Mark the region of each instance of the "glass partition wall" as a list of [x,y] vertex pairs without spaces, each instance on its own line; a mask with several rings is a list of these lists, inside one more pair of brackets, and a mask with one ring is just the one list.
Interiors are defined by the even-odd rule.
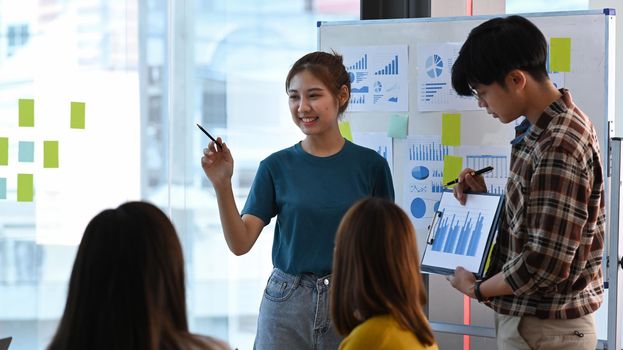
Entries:
[[260,299],[271,268],[272,223],[265,230],[251,252],[238,258],[227,249],[222,233],[213,189],[200,168],[200,156],[209,140],[194,126],[198,122],[227,142],[235,158],[234,190],[238,204],[242,208],[260,159],[303,138],[289,116],[284,82],[288,69],[297,58],[316,48],[316,22],[320,20],[349,20],[358,18],[360,2],[351,0],[249,1],[232,0],[190,1],[140,0],[115,1],[93,0],[0,0],[0,201],[0,337],[13,336],[12,350],[45,349],[64,309],[67,285],[77,246],[87,222],[102,209],[119,206],[123,201],[143,199],[153,202],[170,215],[180,235],[186,260],[188,312],[192,332],[216,336],[229,342],[233,348],[252,348]]
[[167,27],[150,26],[142,27],[146,41],[140,48],[146,52],[140,56],[153,62],[141,61],[141,104],[150,107],[142,110],[142,196],[168,210],[180,234],[187,264],[187,282],[191,328],[198,333],[213,335],[229,341],[232,347],[251,348],[255,335],[257,313],[265,284],[272,268],[271,253],[274,222],[267,226],[251,251],[240,258],[229,251],[223,238],[214,191],[200,168],[200,157],[209,140],[194,124],[200,123],[213,135],[222,137],[231,149],[235,162],[233,184],[238,208],[242,208],[260,161],[273,152],[291,145],[302,139],[302,135],[292,122],[287,105],[284,81],[291,64],[305,53],[316,49],[316,21],[357,19],[359,11],[358,1],[203,1],[197,0],[157,4],[148,2],[148,22],[166,19]]

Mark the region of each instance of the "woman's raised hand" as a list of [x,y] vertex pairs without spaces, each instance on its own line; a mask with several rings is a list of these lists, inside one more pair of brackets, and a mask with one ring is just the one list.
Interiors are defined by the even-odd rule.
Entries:
[[203,156],[201,159],[201,164],[204,171],[209,180],[211,181],[214,187],[222,186],[230,183],[233,172],[234,161],[230,151],[226,144],[218,136],[217,141],[220,146],[219,148],[215,142],[211,141],[208,146],[208,147],[203,150]]

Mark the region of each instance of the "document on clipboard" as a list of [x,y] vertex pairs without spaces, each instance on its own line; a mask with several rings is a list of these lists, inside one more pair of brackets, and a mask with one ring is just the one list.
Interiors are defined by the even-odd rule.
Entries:
[[421,267],[422,271],[446,275],[453,273],[457,266],[461,266],[475,274],[479,279],[483,276],[490,249],[494,241],[499,223],[504,202],[504,195],[481,193],[468,193],[465,205],[461,205],[450,190],[445,190],[442,195],[439,205],[429,229],[427,241],[422,258]]

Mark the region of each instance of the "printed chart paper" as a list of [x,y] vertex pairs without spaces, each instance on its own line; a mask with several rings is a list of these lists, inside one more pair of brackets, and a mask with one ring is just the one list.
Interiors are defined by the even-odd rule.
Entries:
[[469,168],[477,170],[490,166],[494,167],[493,171],[483,174],[487,188],[487,192],[491,194],[504,194],[510,169],[510,156],[511,148],[509,143],[509,146],[462,146],[458,152],[463,158],[464,162],[464,168]]
[[454,147],[441,145],[441,136],[416,135],[400,141],[405,143],[400,147],[406,147],[407,151],[404,158],[396,160],[405,164],[403,178],[403,202],[401,206],[409,216],[418,232],[425,232],[437,209],[444,187],[442,181],[445,156],[454,155]]
[[479,110],[477,102],[474,97],[465,97],[457,95],[452,87],[451,80],[451,69],[454,62],[458,56],[462,43],[442,43],[438,44],[421,44],[417,46],[416,59],[417,57],[417,81],[418,111],[428,111]]
[[386,133],[380,132],[352,132],[353,142],[356,144],[372,149],[385,158],[391,171],[393,172],[393,153],[392,138],[387,136]]
[[408,112],[408,74],[409,70],[408,61],[408,45],[393,45],[391,46],[378,46],[344,47],[336,51],[343,55],[343,61],[351,80],[351,95],[348,108],[350,112],[375,111],[387,111]]
[[438,210],[437,217],[431,225],[431,229],[422,259],[422,270],[437,273],[452,273],[458,265],[472,272],[481,273],[499,220],[500,211],[504,196],[476,194],[468,194],[465,205],[461,205],[454,197],[451,190],[443,193]]

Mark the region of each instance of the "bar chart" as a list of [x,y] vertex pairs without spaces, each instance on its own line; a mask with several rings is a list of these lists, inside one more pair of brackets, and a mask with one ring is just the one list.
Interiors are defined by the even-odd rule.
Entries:
[[487,250],[494,238],[491,234],[496,232],[500,209],[503,204],[503,196],[487,194],[468,194],[467,199],[464,205],[460,204],[454,197],[452,192],[446,190],[442,195],[439,205],[436,209],[436,215],[431,224],[426,248],[424,252],[422,265],[425,271],[439,272],[438,268],[448,272],[454,271],[458,265],[472,272],[482,272]]
[[364,104],[365,102],[365,95],[361,95],[357,96],[351,95],[350,102],[352,104]]
[[444,88],[447,84],[443,82],[435,82],[431,83],[427,83],[423,84],[423,86],[421,90],[421,99],[426,102],[431,101],[431,100],[440,90],[444,89]]
[[455,214],[444,217],[445,209],[441,215],[442,219],[437,228],[434,241],[432,248],[433,251],[441,251],[448,253],[460,255],[475,256],[480,238],[481,238],[483,229],[484,217],[482,212],[473,213],[467,210],[465,217],[461,219]]
[[409,160],[424,161],[444,161],[444,156],[449,154],[449,147],[437,142],[431,142],[429,143],[412,144],[409,148]]
[[386,146],[378,146],[376,150],[379,155],[383,156],[383,158],[388,159],[388,147]]
[[487,192],[493,194],[498,194],[500,195],[505,194],[505,186],[499,185],[488,185],[487,188]]
[[508,176],[509,167],[508,162],[508,157],[504,155],[490,155],[484,154],[480,155],[467,155],[465,158],[467,168],[480,169],[491,166],[495,169],[491,172],[482,175],[486,178],[501,178],[506,179]]
[[364,54],[361,58],[347,68],[349,70],[367,70],[368,68],[368,55],[366,54]]
[[431,184],[431,189],[433,193],[441,193],[443,192],[445,188],[441,182],[442,181],[433,181]]
[[393,59],[383,68],[379,70],[374,73],[376,75],[398,75],[398,55],[395,55]]

